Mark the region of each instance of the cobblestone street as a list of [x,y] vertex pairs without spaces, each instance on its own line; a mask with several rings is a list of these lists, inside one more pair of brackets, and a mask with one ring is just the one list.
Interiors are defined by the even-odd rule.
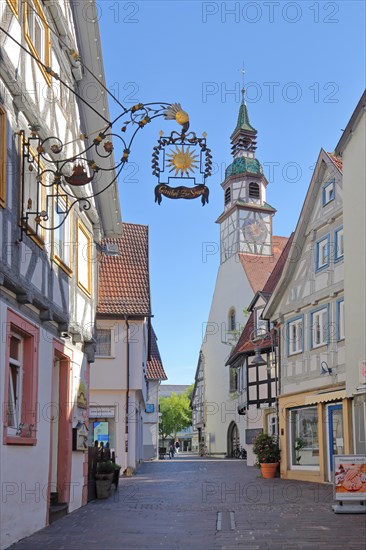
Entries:
[[15,550],[64,549],[72,550],[87,549],[221,549],[242,548],[248,550],[271,549],[365,548],[366,538],[366,515],[334,514],[331,507],[333,501],[332,486],[282,480],[261,480],[258,469],[247,467],[243,460],[220,460],[199,458],[192,455],[178,455],[175,459],[142,464],[136,477],[120,480],[119,491],[113,493],[109,500],[96,500],[10,548]]

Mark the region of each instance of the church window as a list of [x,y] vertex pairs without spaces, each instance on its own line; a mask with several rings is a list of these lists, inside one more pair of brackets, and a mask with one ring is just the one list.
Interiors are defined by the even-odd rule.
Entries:
[[229,371],[230,373],[230,390],[228,390],[232,393],[237,391],[238,389],[238,372],[237,368],[230,367]]
[[225,206],[226,206],[230,203],[231,199],[231,190],[229,186],[225,191]]
[[232,308],[231,310],[230,308],[228,319],[229,331],[235,331],[236,329],[236,313],[234,308]]
[[251,182],[249,185],[249,197],[259,199],[260,197],[260,189],[258,184],[254,182]]

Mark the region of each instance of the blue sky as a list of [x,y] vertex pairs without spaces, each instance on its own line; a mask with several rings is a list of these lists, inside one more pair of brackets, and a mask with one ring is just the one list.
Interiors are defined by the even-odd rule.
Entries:
[[[219,245],[219,226],[214,222],[223,210],[222,172],[230,162],[230,135],[235,126],[240,102],[241,68],[245,63],[248,108],[251,122],[258,131],[257,155],[269,180],[267,199],[277,210],[274,222],[274,234],[288,236],[295,227],[316,160],[321,147],[329,151],[333,150],[365,87],[365,3],[360,1],[328,2],[254,2],[144,1],[132,2],[103,0],[98,5],[105,68],[108,86],[123,103],[131,106],[138,102],[180,102],[190,115],[191,129],[200,135],[206,130],[208,144],[213,153],[214,173],[207,181],[210,191],[210,203],[203,208],[200,201],[174,201],[164,198],[160,206],[154,203],[154,188],[157,182],[151,172],[151,153],[162,129],[166,135],[179,127],[173,122],[158,119],[141,131],[135,140],[128,164],[119,180],[123,221],[146,224],[150,226],[150,262],[153,320],[163,361],[170,383],[187,384],[193,381],[204,325],[207,321],[219,262],[219,253],[205,257],[203,250]],[[118,106],[110,101],[111,117],[119,114]]]

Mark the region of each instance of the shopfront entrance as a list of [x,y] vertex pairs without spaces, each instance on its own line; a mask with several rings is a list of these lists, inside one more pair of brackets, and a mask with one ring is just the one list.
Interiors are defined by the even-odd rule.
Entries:
[[333,457],[338,454],[344,454],[344,438],[343,421],[342,404],[332,404],[327,406],[327,429],[328,451],[328,477],[329,481],[333,481],[334,476],[333,467]]

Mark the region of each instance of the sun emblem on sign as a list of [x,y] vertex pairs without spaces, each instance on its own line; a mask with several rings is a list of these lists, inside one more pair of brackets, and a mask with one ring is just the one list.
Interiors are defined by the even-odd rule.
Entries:
[[182,177],[185,173],[188,177],[190,172],[194,172],[198,167],[198,163],[197,159],[199,155],[194,155],[194,151],[191,151],[188,146],[185,148],[183,144],[181,147],[176,146],[175,152],[172,148],[167,155],[168,159],[167,163],[167,167],[170,168],[169,172],[173,172],[175,169],[175,177],[180,173]]

